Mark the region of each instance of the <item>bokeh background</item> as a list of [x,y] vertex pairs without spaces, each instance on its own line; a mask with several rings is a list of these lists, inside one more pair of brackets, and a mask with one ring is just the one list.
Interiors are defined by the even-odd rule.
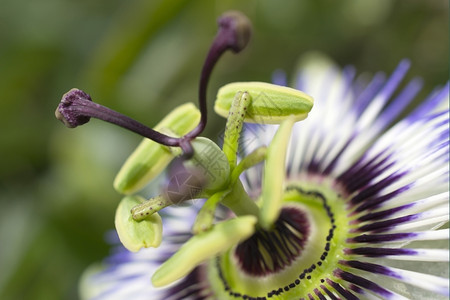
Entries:
[[[392,71],[402,58],[408,58],[413,62],[408,78],[419,76],[424,79],[423,97],[436,86],[448,81],[449,51],[449,5],[447,0],[253,0],[246,1],[178,0],[33,0],[0,0],[0,261],[0,299],[77,299],[78,277],[88,265],[108,255],[109,247],[105,241],[105,234],[113,228],[114,210],[121,197],[112,189],[112,181],[121,164],[140,140],[138,136],[95,120],[80,128],[69,130],[54,118],[54,111],[63,93],[76,86],[91,94],[95,101],[118,110],[152,126],[179,103],[190,101],[196,102],[198,79],[203,61],[216,30],[216,18],[227,9],[238,9],[247,14],[254,24],[253,38],[248,48],[238,56],[227,53],[215,69],[208,93],[212,99],[216,90],[225,83],[241,80],[270,81],[273,70],[282,69],[292,75],[301,54],[317,49],[342,66],[353,64],[359,72]],[[224,121],[210,113],[210,123],[205,134],[214,138]]]

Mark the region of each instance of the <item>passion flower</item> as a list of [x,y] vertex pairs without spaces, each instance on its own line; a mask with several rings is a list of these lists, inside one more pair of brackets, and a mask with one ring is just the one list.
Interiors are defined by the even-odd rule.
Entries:
[[[371,299],[447,299],[449,295],[448,264],[449,140],[448,85],[437,89],[410,113],[404,113],[422,86],[417,78],[398,91],[410,63],[403,60],[388,79],[377,73],[369,83],[354,79],[355,73],[350,67],[341,72],[330,65],[318,69],[315,64],[303,66],[295,81],[298,92],[281,86],[286,85],[283,73],[277,73],[275,89],[269,84],[241,83],[227,87],[219,93],[216,102],[220,115],[227,117],[222,149],[206,138],[196,138],[206,124],[205,88],[221,42],[212,46],[200,84],[200,124],[182,137],[171,137],[119,116],[93,104],[88,96],[79,92],[65,96],[57,114],[69,127],[87,122],[89,117],[98,117],[130,129],[163,145],[178,166],[167,172],[168,181],[162,193],[145,202],[136,196],[125,196],[115,219],[120,239],[128,249],[135,251],[142,247],[159,247],[130,252],[121,247],[100,266],[90,268],[83,276],[79,290],[83,299]],[[248,26],[238,13],[228,14],[219,23],[226,32],[228,49],[241,50],[249,36]],[[122,170],[120,180],[126,185],[130,177]],[[128,214],[124,208],[132,202],[138,201]],[[139,156],[124,168],[140,163]],[[315,107],[309,114],[313,101],[309,95],[315,95]],[[266,103],[260,99],[261,94],[281,96],[267,96]],[[188,203],[194,197],[208,200]],[[232,97],[225,91],[231,90],[236,94]],[[67,98],[78,105],[67,104]],[[141,178],[133,176],[133,180],[141,182]],[[292,109],[287,115],[285,107]]]

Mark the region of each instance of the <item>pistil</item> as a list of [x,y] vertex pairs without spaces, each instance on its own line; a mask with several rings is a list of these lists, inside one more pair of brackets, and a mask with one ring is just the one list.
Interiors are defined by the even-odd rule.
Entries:
[[96,118],[119,126],[127,129],[149,139],[157,141],[161,144],[168,146],[179,146],[179,139],[167,136],[148,127],[129,117],[115,111],[109,108],[93,102],[90,95],[79,89],[71,89],[70,91],[63,95],[62,99],[55,112],[56,118],[63,122],[67,127],[72,128],[85,124],[92,118]]
[[199,103],[201,116],[199,124],[193,130],[182,137],[171,137],[150,128],[133,119],[99,104],[93,102],[88,94],[78,89],[72,89],[64,95],[55,113],[56,117],[64,123],[67,127],[72,128],[85,124],[92,118],[96,118],[120,126],[163,145],[180,147],[183,151],[185,159],[193,156],[193,149],[191,145],[191,141],[202,133],[207,123],[207,114],[206,95],[207,85],[212,71],[216,63],[225,51],[230,50],[236,53],[241,51],[248,43],[251,33],[251,25],[248,19],[242,14],[238,12],[227,12],[219,18],[218,22],[219,26],[219,30],[212,44],[202,70],[199,87]]
[[199,106],[201,114],[200,124],[185,136],[193,138],[199,135],[205,128],[207,121],[207,109],[206,92],[209,79],[214,66],[223,53],[228,50],[232,50],[234,53],[238,53],[245,48],[248,43],[251,36],[251,24],[247,17],[241,13],[236,11],[231,11],[223,14],[218,20],[219,30],[211,47],[203,66],[199,86]]

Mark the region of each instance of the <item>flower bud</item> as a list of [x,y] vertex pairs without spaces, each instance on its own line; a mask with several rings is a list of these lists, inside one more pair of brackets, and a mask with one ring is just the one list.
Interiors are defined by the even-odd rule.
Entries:
[[234,98],[237,92],[248,92],[251,97],[251,102],[247,110],[244,122],[264,124],[278,124],[290,116],[293,116],[295,121],[299,121],[305,119],[313,106],[313,98],[310,96],[298,90],[290,88],[262,82],[238,82],[225,85],[219,89],[215,103],[215,112],[224,117],[227,117],[231,107]]

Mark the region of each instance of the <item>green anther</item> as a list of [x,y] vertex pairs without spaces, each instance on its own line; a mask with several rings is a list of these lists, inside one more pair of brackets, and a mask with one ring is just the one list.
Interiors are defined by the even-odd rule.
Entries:
[[124,246],[124,247],[133,252],[137,252],[140,248],[157,247],[160,245],[162,238],[162,221],[160,216],[156,212],[141,221],[137,221],[133,219],[130,210],[135,206],[146,200],[138,196],[126,196],[121,201],[116,211],[115,220],[115,226],[120,240]]
[[162,209],[172,204],[171,202],[160,195],[159,195],[135,206],[131,209],[132,218],[137,221],[140,221],[145,219]]
[[256,149],[241,160],[239,164],[233,169],[231,176],[231,182],[233,183],[237,181],[241,173],[247,169],[261,162],[265,159],[267,151],[267,147],[265,146],[261,146]]
[[313,98],[310,96],[298,90],[290,88],[262,82],[238,82],[223,86],[218,92],[214,108],[217,114],[228,118],[228,114],[232,107],[233,100],[237,92],[242,91],[247,91],[251,97],[251,103],[248,108],[244,121],[249,123],[270,124],[279,124],[288,117],[293,116],[295,121],[299,121],[305,119],[313,106]]
[[251,97],[247,92],[243,92],[239,91],[235,95],[230,108],[228,115],[225,131],[223,146],[223,151],[227,157],[230,164],[230,168],[232,169],[235,167],[237,159],[238,143],[241,131],[242,131],[244,121],[247,110],[251,101]]
[[[119,192],[123,194],[131,194],[139,190],[163,171],[172,160],[176,157],[176,153],[170,150],[170,148],[148,139],[144,139],[127,160],[117,175],[114,182],[114,188]],[[177,137],[182,136],[192,130],[198,123],[200,119],[200,113],[193,103],[188,103],[178,107],[163,119],[160,123],[156,125],[154,129],[160,131],[173,132]]]
[[191,144],[194,150],[194,154],[192,158],[184,162],[186,169],[193,168],[203,176],[206,178],[206,184],[205,189],[215,191],[224,187],[229,179],[230,169],[228,161],[224,153],[215,143],[208,139],[203,137],[198,137],[193,140]]
[[189,274],[197,265],[206,260],[226,251],[231,247],[243,240],[251,236],[254,232],[257,219],[253,216],[242,216],[216,224],[212,229],[194,236],[189,240],[170,258],[162,264],[152,277],[152,282],[155,287],[160,287],[165,286]]
[[264,229],[269,230],[278,217],[281,209],[284,186],[285,170],[285,162],[287,149],[289,142],[292,128],[295,122],[295,118],[293,117],[287,119],[281,124],[268,148],[264,169],[262,189],[262,195],[261,216],[260,221],[261,225]]
[[216,193],[207,200],[202,207],[198,213],[192,230],[195,235],[208,230],[213,226],[214,216],[217,206],[230,191],[230,188]]

